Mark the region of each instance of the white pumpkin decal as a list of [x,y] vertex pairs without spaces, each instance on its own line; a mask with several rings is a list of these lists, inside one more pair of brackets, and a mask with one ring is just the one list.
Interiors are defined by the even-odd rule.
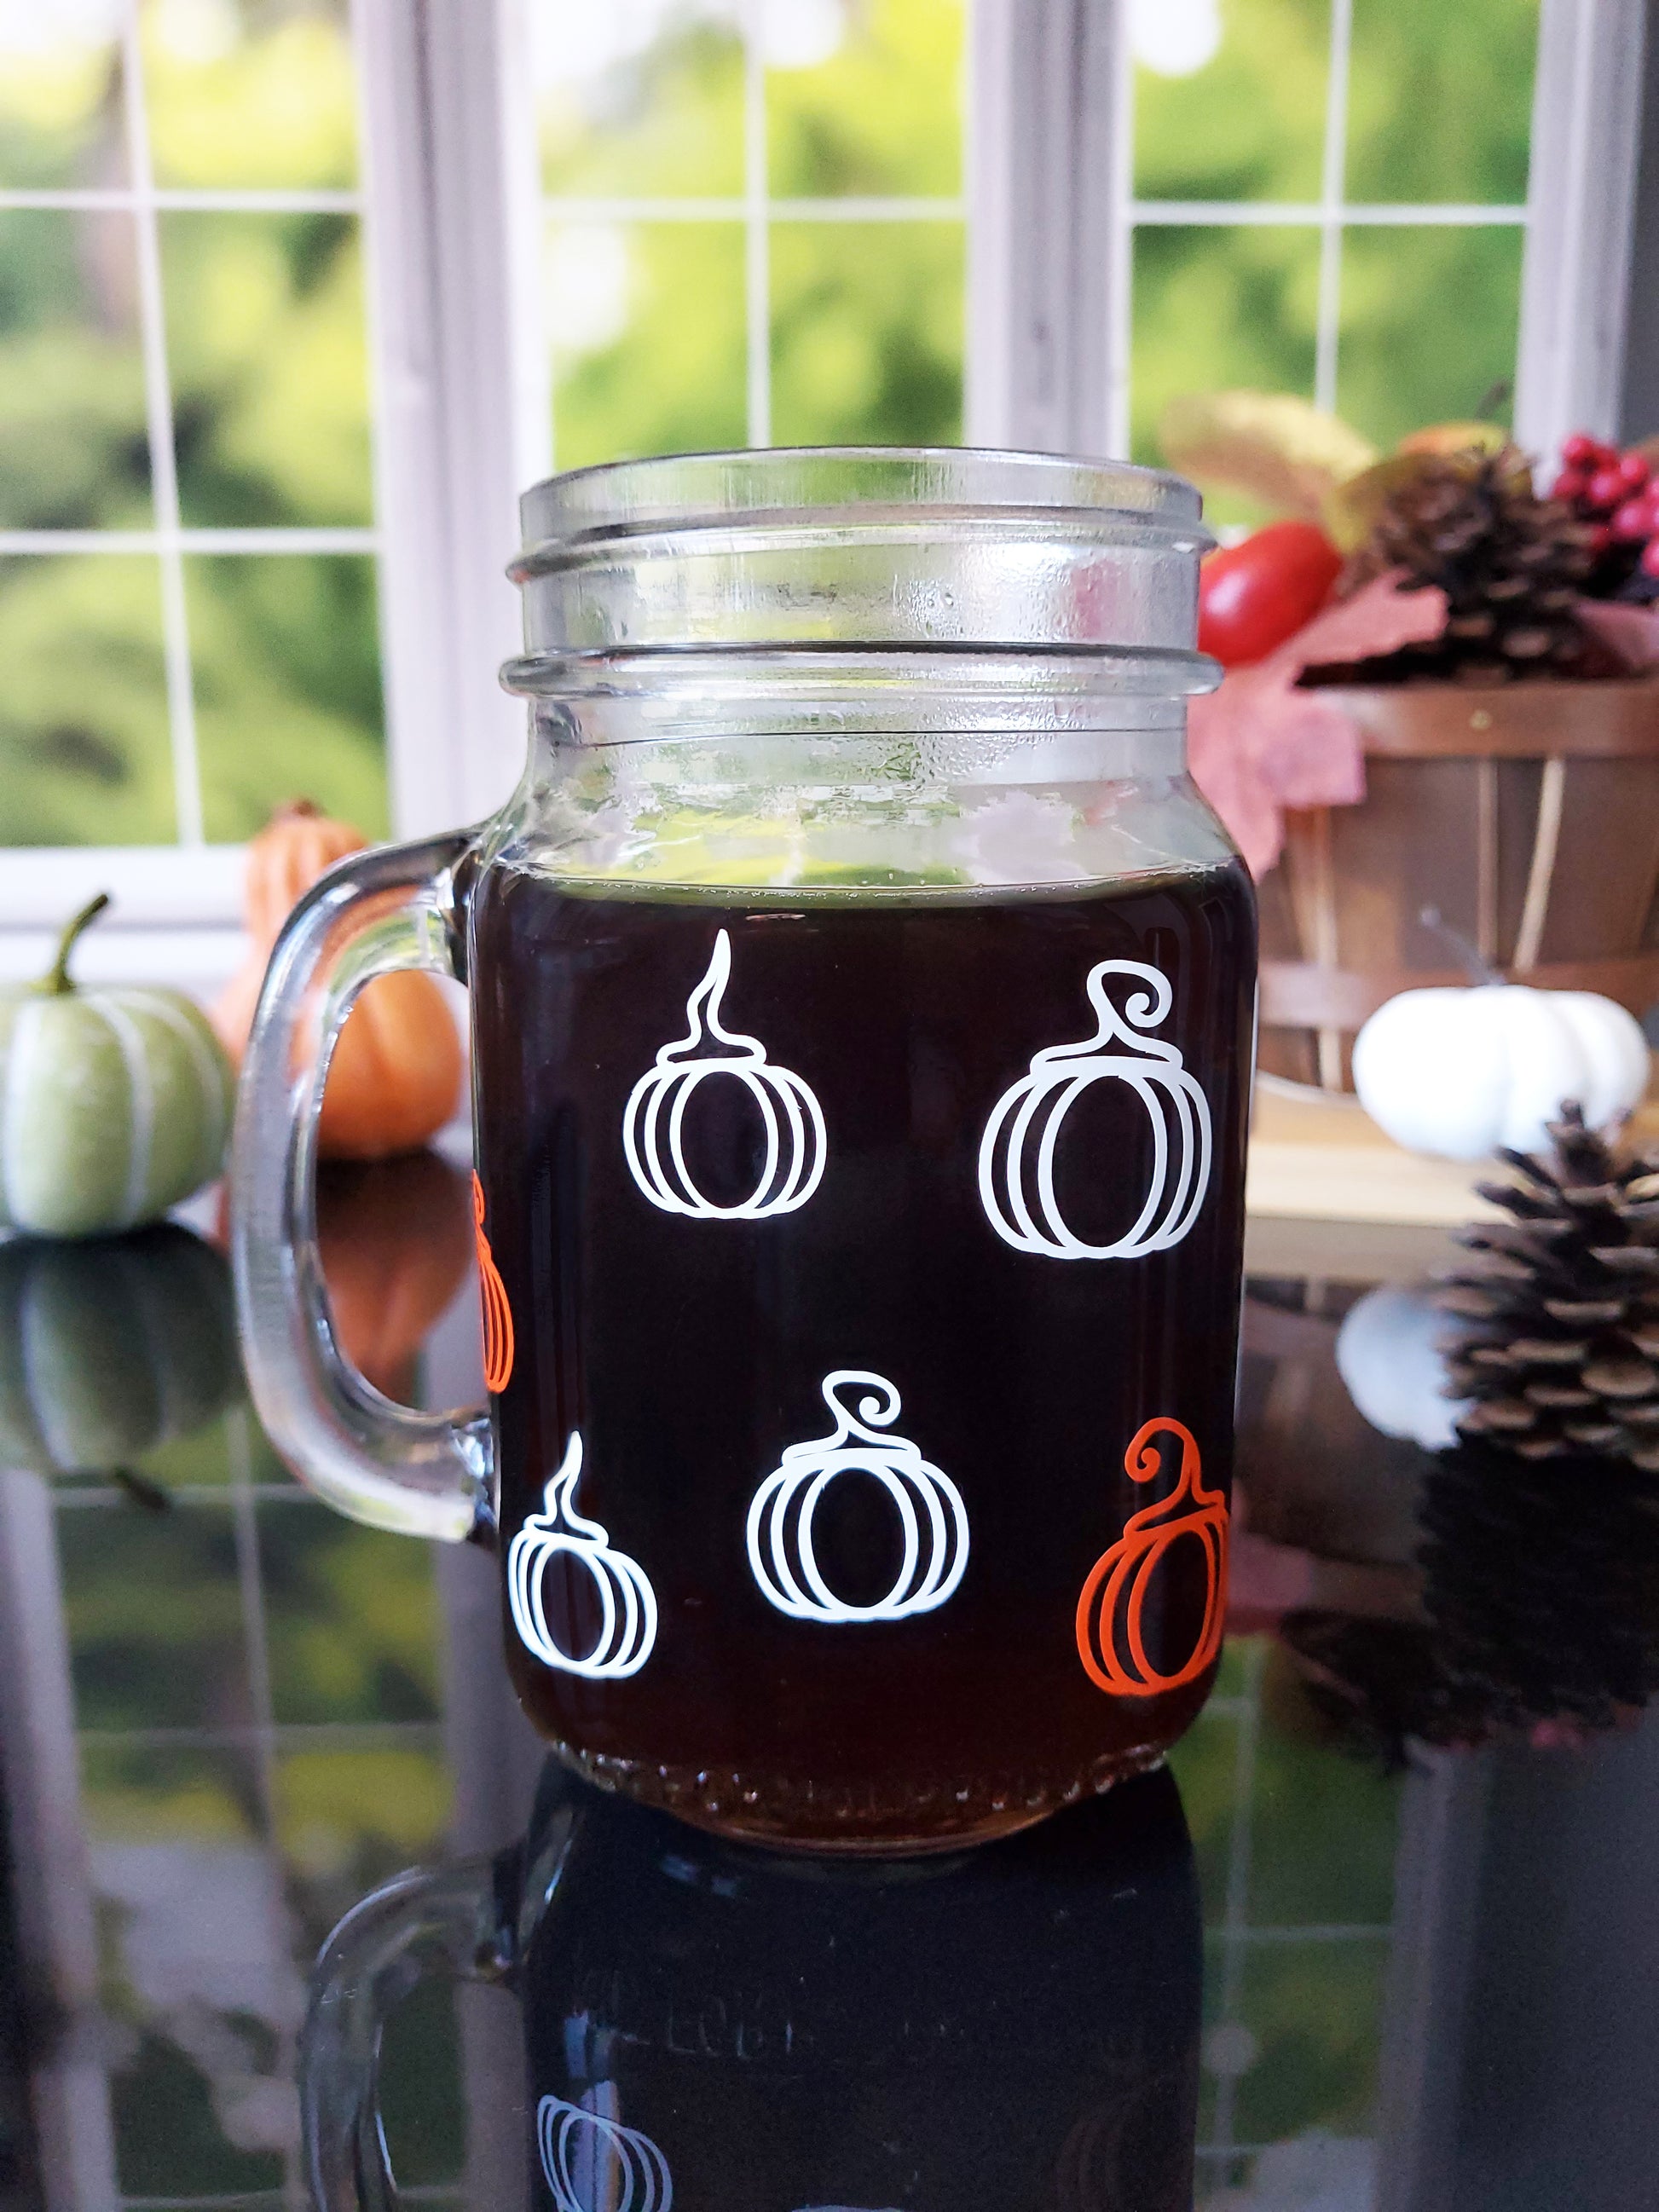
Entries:
[[[746,1523],[750,1566],[762,1595],[778,1610],[797,1619],[830,1624],[899,1620],[942,1606],[959,1585],[969,1556],[969,1535],[965,1504],[956,1485],[903,1437],[880,1434],[900,1412],[900,1395],[890,1382],[871,1371],[841,1370],[826,1376],[820,1389],[836,1423],[832,1435],[790,1446],[752,1499]],[[813,1520],[824,1492],[837,1476],[853,1470],[870,1475],[885,1489],[898,1513],[902,1540],[902,1562],[888,1592],[873,1602],[858,1606],[843,1600],[829,1587],[816,1559]],[[839,1391],[864,1390],[855,1413],[839,1401]]]
[[[508,1547],[507,1581],[512,1618],[526,1649],[549,1668],[593,1680],[617,1680],[636,1674],[651,1655],[658,1630],[658,1608],[653,1588],[644,1571],[632,1558],[611,1547],[606,1529],[574,1511],[574,1496],[582,1466],[581,1435],[573,1432],[563,1462],[544,1488],[545,1512],[527,1517]],[[600,1632],[592,1651],[578,1656],[563,1650],[549,1623],[545,1608],[545,1574],[551,1562],[561,1556],[580,1563],[592,1578],[603,1609]]]
[[[708,969],[687,1002],[688,1034],[658,1051],[655,1066],[633,1087],[623,1114],[623,1147],[631,1175],[644,1196],[659,1209],[697,1219],[757,1220],[795,1211],[810,1200],[822,1177],[826,1158],[826,1133],[820,1105],[807,1083],[790,1071],[770,1064],[759,1040],[726,1030],[719,1017],[732,963],[729,934],[720,929]],[[700,1085],[720,1076],[743,1083],[760,1111],[765,1133],[765,1157],[753,1191],[737,1204],[722,1206],[706,1197],[695,1182],[684,1156],[684,1127],[687,1109]]]
[[[1138,961],[1107,960],[1091,969],[1085,988],[1098,1024],[1093,1036],[1079,1042],[1045,1048],[1034,1056],[1028,1073],[1002,1095],[986,1125],[978,1156],[981,1199],[992,1227],[1006,1243],[1023,1252],[1064,1260],[1130,1258],[1169,1249],[1188,1234],[1207,1190],[1212,1161],[1212,1127],[1207,1101],[1175,1045],[1139,1033],[1157,1027],[1169,1016],[1174,994],[1163,973]],[[1137,1092],[1150,1118],[1154,1149],[1151,1183],[1138,1216],[1123,1234],[1106,1244],[1090,1244],[1073,1234],[1060,1211],[1054,1184],[1054,1155],[1062,1125],[1073,1103],[1090,1085],[1103,1080],[1121,1080]],[[1119,1009],[1107,994],[1109,978],[1144,984]]]
[[549,2094],[538,2100],[537,2135],[542,2167],[558,2212],[671,2212],[673,2194],[671,2173],[662,2151],[644,2132]]

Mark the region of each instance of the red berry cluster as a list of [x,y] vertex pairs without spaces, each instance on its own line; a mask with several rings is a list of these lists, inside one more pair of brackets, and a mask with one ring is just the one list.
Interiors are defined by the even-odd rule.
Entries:
[[1589,546],[1600,568],[1613,569],[1620,578],[1640,579],[1643,586],[1659,586],[1659,479],[1645,454],[1577,433],[1563,441],[1561,471],[1551,489],[1553,496],[1568,504],[1588,529]]

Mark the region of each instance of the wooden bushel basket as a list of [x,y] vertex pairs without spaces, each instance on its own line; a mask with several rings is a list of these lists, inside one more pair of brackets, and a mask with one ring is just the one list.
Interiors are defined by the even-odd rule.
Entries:
[[[1350,1090],[1352,1037],[1372,1011],[1404,988],[1472,981],[1444,932],[1458,933],[1507,981],[1604,994],[1640,1016],[1659,1000],[1659,678],[1545,682],[1490,688],[1437,684],[1332,689],[1325,695],[1363,729],[1368,795],[1357,806],[1289,812],[1284,854],[1259,885],[1261,933],[1259,1066],[1266,1073],[1334,1091]],[[1424,909],[1438,909],[1442,931],[1423,923]]]

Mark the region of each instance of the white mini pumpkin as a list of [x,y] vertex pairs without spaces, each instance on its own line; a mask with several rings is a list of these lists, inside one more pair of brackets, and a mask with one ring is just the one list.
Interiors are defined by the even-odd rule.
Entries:
[[1589,1126],[1599,1128],[1633,1109],[1646,1091],[1650,1056],[1641,1028],[1626,1009],[1597,994],[1492,983],[1465,988],[1442,987],[1409,990],[1386,1002],[1360,1030],[1353,1048],[1353,1081],[1362,1105],[1389,1136],[1408,1150],[1463,1160],[1480,1158],[1499,1146],[1534,1151],[1547,1143],[1547,1130],[1566,1101],[1577,1101]]

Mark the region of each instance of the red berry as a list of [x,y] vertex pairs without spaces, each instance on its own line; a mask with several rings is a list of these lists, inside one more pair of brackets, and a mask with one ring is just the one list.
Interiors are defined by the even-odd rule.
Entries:
[[1597,468],[1589,478],[1585,495],[1588,502],[1595,509],[1606,512],[1621,503],[1626,494],[1627,487],[1616,467],[1604,465]]
[[1625,484],[1632,491],[1642,491],[1648,486],[1651,475],[1650,464],[1640,452],[1632,451],[1623,455],[1618,464],[1618,472]]
[[1627,500],[1614,511],[1611,524],[1612,536],[1616,541],[1630,544],[1645,542],[1653,532],[1652,509],[1650,501],[1644,498]]
[[1583,471],[1574,467],[1562,470],[1552,486],[1551,495],[1556,499],[1575,503],[1583,496],[1589,480]]
[[1654,577],[1659,577],[1659,537],[1650,540],[1640,558],[1639,567],[1644,574]]
[[1561,451],[1563,464],[1569,468],[1581,468],[1595,462],[1600,457],[1599,443],[1591,436],[1583,433],[1570,434],[1564,441]]

